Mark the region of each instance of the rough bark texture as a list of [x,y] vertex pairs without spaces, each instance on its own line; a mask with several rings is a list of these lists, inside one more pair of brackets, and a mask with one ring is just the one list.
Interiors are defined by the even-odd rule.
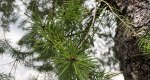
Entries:
[[[116,31],[116,35],[114,41],[115,39],[115,50],[116,56],[118,59],[120,63],[120,67],[121,71],[123,71],[124,76],[125,80],[150,80],[150,61],[146,56],[142,55],[140,54],[142,54],[139,49],[137,45],[137,39],[140,37],[137,35],[142,34],[141,31],[142,31],[150,26],[150,0],[114,0],[119,8],[121,9],[119,10],[125,10],[124,15],[125,16],[131,19],[133,22],[131,26],[131,27],[133,30],[133,31],[129,31],[125,32],[124,26],[122,23],[122,25],[118,25],[118,27]],[[134,30],[137,34],[133,34],[133,32]]]

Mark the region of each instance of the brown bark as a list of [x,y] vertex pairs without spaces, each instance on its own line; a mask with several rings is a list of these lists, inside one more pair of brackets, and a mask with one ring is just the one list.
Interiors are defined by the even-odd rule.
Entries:
[[[122,25],[118,25],[118,27],[116,31],[116,35],[114,39],[115,43],[115,52],[116,56],[118,59],[120,63],[120,69],[123,73],[125,80],[150,80],[150,61],[146,56],[141,53],[137,44],[137,41],[139,37],[138,35],[141,33],[137,32],[137,31],[141,30],[139,29],[148,28],[150,25],[150,0],[115,0],[116,3],[120,10],[125,10],[123,9],[127,10],[125,11],[123,16],[125,16],[131,19],[133,22],[131,26],[131,28],[134,30],[130,31],[130,30],[125,32],[125,29],[123,23]],[[133,31],[134,31],[138,34],[135,35],[135,32],[133,35]]]

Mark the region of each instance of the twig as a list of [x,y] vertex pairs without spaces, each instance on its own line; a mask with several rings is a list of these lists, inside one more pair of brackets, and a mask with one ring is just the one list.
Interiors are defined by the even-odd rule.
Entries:
[[129,25],[122,19],[114,12],[112,7],[111,7],[109,3],[103,0],[101,1],[104,2],[109,8],[116,17],[125,25],[126,25],[126,27],[133,31],[135,34],[135,31],[129,26],[131,25]]
[[11,69],[9,73],[10,76],[13,69],[14,68],[16,72],[17,62],[16,64],[17,60],[18,59],[16,59],[13,64]]
[[[6,28],[3,28],[3,31],[4,39],[6,43],[12,50],[14,53],[15,50],[9,43],[6,38],[5,30],[4,29]],[[18,59],[15,59],[15,60],[9,74],[10,75],[14,67],[15,70],[14,73],[16,72],[17,62]]]
[[3,33],[4,39],[7,45],[13,50],[15,49],[9,44],[9,43],[6,38],[5,30],[4,29],[6,28],[3,28]]
[[0,66],[10,64],[16,61],[16,60],[3,64],[0,65]]
[[81,47],[86,39],[87,39],[91,29],[94,25],[96,18],[96,14],[97,10],[96,3],[94,9],[94,14],[92,20],[92,22],[87,32],[87,33],[84,38],[79,45],[78,48],[82,48]]

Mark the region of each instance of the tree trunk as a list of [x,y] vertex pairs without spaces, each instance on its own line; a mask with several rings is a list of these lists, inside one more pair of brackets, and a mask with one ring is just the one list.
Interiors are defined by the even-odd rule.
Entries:
[[114,39],[115,43],[115,52],[116,56],[118,59],[120,63],[120,69],[123,73],[124,77],[125,80],[150,80],[150,61],[147,56],[142,55],[142,51],[141,53],[137,44],[137,41],[141,33],[137,32],[141,30],[143,30],[142,31],[149,26],[150,26],[150,0],[115,0],[116,3],[119,8],[119,9],[124,11],[123,16],[125,16],[131,19],[132,23],[131,28],[129,31],[126,31],[123,24],[118,26],[116,30],[116,35]]

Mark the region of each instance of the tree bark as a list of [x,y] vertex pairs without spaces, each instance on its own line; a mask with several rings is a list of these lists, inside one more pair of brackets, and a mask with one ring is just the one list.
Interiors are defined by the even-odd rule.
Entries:
[[144,30],[150,26],[150,0],[115,0],[116,3],[120,10],[125,10],[125,13],[124,11],[123,16],[127,17],[132,21],[132,25],[130,26],[132,30],[125,31],[124,24],[121,24],[121,26],[118,22],[118,26],[116,30],[116,34],[114,39],[115,43],[115,48],[114,48],[116,56],[120,63],[120,69],[123,73],[124,77],[125,80],[150,80],[150,61],[146,55],[142,55],[142,53],[139,49],[138,44],[137,46],[137,41],[140,37],[138,36],[143,33],[137,32],[140,31],[142,29]]

